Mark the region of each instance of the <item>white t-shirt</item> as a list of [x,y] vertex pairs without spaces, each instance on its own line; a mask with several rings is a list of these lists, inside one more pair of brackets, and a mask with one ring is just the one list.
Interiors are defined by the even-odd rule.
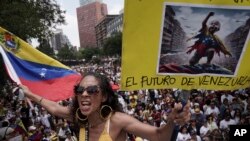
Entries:
[[225,129],[229,128],[229,125],[235,125],[236,124],[235,120],[231,119],[228,121],[227,122],[224,118],[221,122],[220,120],[220,129]]
[[206,111],[205,114],[206,115],[211,115],[209,114],[214,113],[217,117],[219,113],[220,115],[220,113],[219,109],[215,106],[216,107],[212,108],[209,106]]
[[209,130],[209,127],[202,126],[200,129],[200,134],[201,136],[205,136]]
[[208,127],[210,131],[213,131],[214,129],[218,129],[218,127],[216,123],[217,122],[212,121],[214,122],[208,123]]
[[231,103],[234,97],[232,95],[228,94],[227,97],[224,93],[221,97],[221,103],[223,103],[223,101],[226,97],[227,98],[229,103]]
[[48,128],[50,128],[51,127],[50,124],[48,117],[49,119],[50,115],[48,114],[44,115],[43,116],[42,114],[41,119],[42,124]]
[[176,141],[188,141],[186,140],[191,139],[191,137],[189,133],[184,134],[180,132],[179,132],[177,136],[177,137]]

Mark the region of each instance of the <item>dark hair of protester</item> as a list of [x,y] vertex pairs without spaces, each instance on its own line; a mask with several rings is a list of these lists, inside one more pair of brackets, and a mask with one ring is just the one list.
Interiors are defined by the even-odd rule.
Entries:
[[[104,118],[108,117],[111,113],[112,112],[123,112],[122,107],[118,100],[118,96],[116,95],[112,89],[112,87],[108,78],[100,74],[93,72],[87,72],[85,73],[84,73],[82,78],[80,82],[87,76],[94,76],[98,81],[100,89],[102,94],[107,97],[107,100],[100,105],[105,105],[109,106],[113,109],[112,110],[111,112],[109,108],[104,108],[99,111],[101,113],[98,113],[104,117]],[[79,117],[84,119],[86,117],[76,110],[79,108],[79,104],[77,100],[77,98],[76,94],[73,103],[72,111],[72,115],[74,115],[77,113]],[[83,125],[88,121],[80,121],[76,116],[73,120],[73,123],[75,123],[75,125],[79,127],[79,126]],[[78,83],[75,87],[75,90],[79,85]]]
[[187,127],[188,129],[187,125],[184,125],[180,127],[179,132],[183,133],[185,132],[183,132],[185,128],[187,133]]

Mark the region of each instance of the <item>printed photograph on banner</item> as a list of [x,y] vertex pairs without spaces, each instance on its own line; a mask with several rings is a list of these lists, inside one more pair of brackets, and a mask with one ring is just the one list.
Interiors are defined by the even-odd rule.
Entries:
[[157,73],[161,75],[196,75],[200,74],[224,76],[235,76],[240,66],[241,59],[244,55],[244,52],[249,45],[250,13],[250,7],[236,7],[204,5],[191,5],[176,3],[164,3],[164,9],[162,15],[161,37],[159,45],[159,50],[157,66]]

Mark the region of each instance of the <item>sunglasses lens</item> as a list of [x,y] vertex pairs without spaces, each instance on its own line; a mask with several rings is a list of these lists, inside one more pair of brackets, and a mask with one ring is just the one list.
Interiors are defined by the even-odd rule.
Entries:
[[75,94],[77,95],[81,95],[85,90],[85,88],[81,86],[77,86],[75,89]]
[[77,95],[81,95],[84,91],[88,91],[86,92],[90,95],[95,94],[99,92],[98,86],[89,86],[86,88],[85,88],[81,86],[76,86],[75,89],[75,94]]
[[98,86],[90,86],[86,88],[87,93],[91,95],[91,94],[95,94],[99,92]]

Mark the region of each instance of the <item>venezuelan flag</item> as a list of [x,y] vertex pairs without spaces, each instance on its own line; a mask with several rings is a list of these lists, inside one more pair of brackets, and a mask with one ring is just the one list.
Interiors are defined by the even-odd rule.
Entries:
[[48,99],[55,101],[63,100],[68,98],[72,96],[73,92],[73,87],[79,80],[81,76],[76,72],[72,70],[68,67],[44,54],[34,48],[29,44],[14,35],[8,31],[0,27],[0,53],[2,54],[8,73],[12,79],[18,83],[19,80],[21,84],[26,85],[34,93]]

